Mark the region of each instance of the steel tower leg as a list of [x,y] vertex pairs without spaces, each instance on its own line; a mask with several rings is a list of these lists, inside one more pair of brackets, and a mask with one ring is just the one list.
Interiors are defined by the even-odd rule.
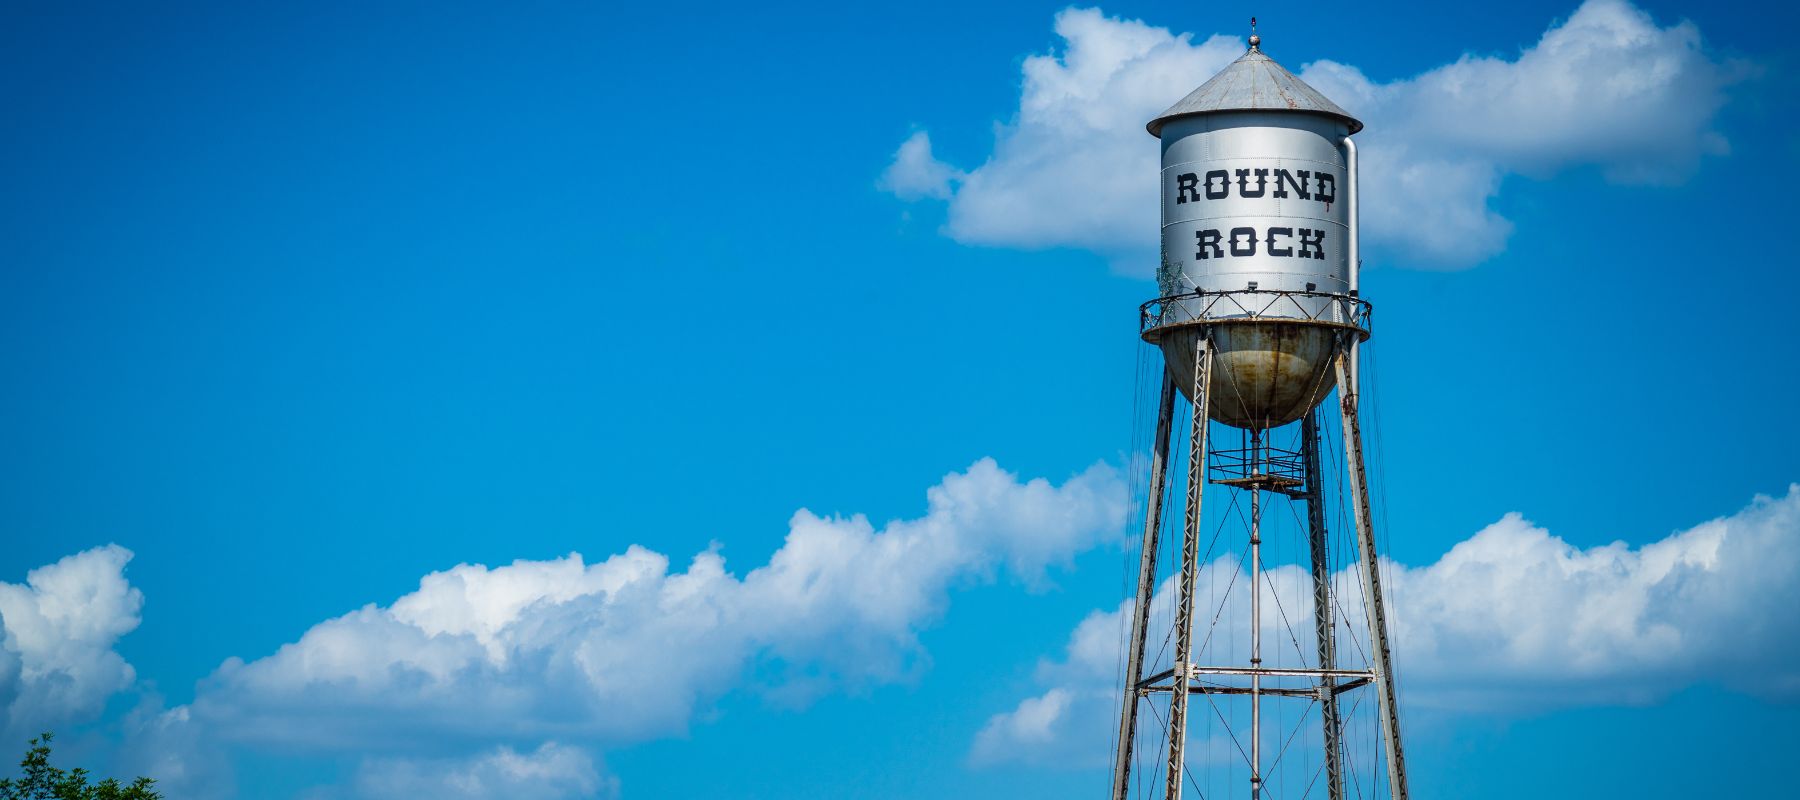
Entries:
[[1165,368],[1163,373],[1157,426],[1150,469],[1146,512],[1137,588],[1131,632],[1112,793],[1113,800],[1127,800],[1138,712],[1139,696],[1138,686],[1142,678],[1142,658],[1147,635],[1151,602],[1155,588],[1156,560],[1167,476],[1166,469],[1172,431],[1172,421],[1177,390],[1174,380]]
[[[1335,670],[1335,636],[1331,595],[1331,579],[1322,485],[1318,411],[1314,410],[1303,417],[1302,450],[1306,499],[1308,510],[1309,541],[1314,594],[1315,629],[1319,670]],[[1323,741],[1329,800],[1343,800],[1343,779],[1339,739],[1341,727],[1334,677],[1326,674],[1320,678],[1319,697],[1323,730]]]
[[1195,344],[1194,385],[1190,394],[1193,404],[1181,564],[1174,633],[1176,637],[1173,670],[1173,687],[1168,724],[1169,740],[1165,800],[1179,800],[1182,790],[1187,714],[1193,670],[1191,640],[1198,566],[1203,488],[1206,482],[1208,414],[1212,352],[1209,337],[1203,334]]
[[[1251,612],[1251,649],[1250,664],[1252,670],[1261,670],[1261,621],[1262,567],[1260,553],[1260,519],[1261,515],[1260,484],[1254,482],[1249,485],[1250,504]],[[1260,800],[1262,787],[1261,760],[1261,723],[1262,679],[1260,673],[1252,672],[1251,677],[1251,743],[1250,776],[1252,800]],[[1261,431],[1252,429],[1251,434],[1251,471],[1253,476],[1266,468],[1263,457],[1264,447]]]
[[1339,385],[1340,411],[1346,455],[1346,465],[1357,533],[1359,567],[1366,591],[1365,608],[1371,643],[1371,670],[1377,698],[1392,800],[1408,800],[1408,790],[1397,713],[1397,702],[1376,546],[1374,538],[1358,411],[1359,389],[1355,364],[1357,349],[1354,343],[1341,349],[1336,361],[1336,377]]

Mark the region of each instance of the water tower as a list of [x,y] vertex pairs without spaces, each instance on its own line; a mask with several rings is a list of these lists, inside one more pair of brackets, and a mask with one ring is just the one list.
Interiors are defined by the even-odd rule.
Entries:
[[[1157,277],[1161,296],[1141,309],[1141,338],[1159,348],[1164,366],[1147,493],[1144,541],[1128,643],[1113,789],[1114,800],[1128,800],[1134,780],[1175,800],[1194,773],[1187,762],[1192,703],[1206,703],[1206,725],[1217,715],[1247,770],[1250,798],[1262,796],[1269,766],[1289,755],[1266,753],[1266,704],[1303,701],[1319,720],[1305,740],[1319,750],[1318,781],[1280,795],[1344,798],[1347,771],[1343,715],[1352,692],[1373,693],[1372,744],[1358,753],[1378,773],[1355,793],[1369,797],[1380,784],[1394,800],[1408,797],[1359,418],[1359,347],[1369,336],[1370,305],[1358,295],[1357,154],[1352,137],[1363,125],[1262,52],[1253,22],[1248,52],[1147,124],[1161,144],[1162,263]],[[1216,613],[1197,615],[1204,501],[1216,498],[1243,512],[1219,523],[1248,535],[1237,567],[1248,586],[1248,641],[1233,644],[1234,661],[1219,664],[1205,656],[1222,652],[1213,635],[1230,602],[1219,599]],[[1265,507],[1277,496],[1294,504],[1296,560],[1310,562],[1310,596],[1287,605],[1310,605],[1311,632],[1299,633],[1282,605],[1281,663],[1266,659],[1265,628],[1281,630],[1264,606],[1283,603],[1264,567]],[[1157,594],[1159,555],[1179,394],[1188,400],[1184,513],[1171,593]],[[1174,601],[1164,614],[1166,667],[1155,672],[1149,634],[1157,597]],[[1343,457],[1328,495],[1321,439],[1341,437]],[[1335,531],[1354,567],[1335,577],[1330,538]],[[1226,720],[1221,701],[1248,705],[1248,720]],[[1240,439],[1233,448],[1211,446],[1209,430]],[[1338,430],[1327,430],[1319,418],[1335,405]],[[1329,500],[1350,524],[1328,525]],[[1161,712],[1153,715],[1161,737],[1139,712]],[[1294,439],[1291,450],[1275,444],[1283,436]]]

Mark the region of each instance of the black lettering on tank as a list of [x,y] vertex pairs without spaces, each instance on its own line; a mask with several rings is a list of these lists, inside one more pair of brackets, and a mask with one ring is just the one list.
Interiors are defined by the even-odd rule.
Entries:
[[1319,172],[1314,175],[1318,183],[1314,193],[1315,199],[1328,205],[1335,201],[1335,176],[1326,172]]
[[[1266,192],[1266,186],[1269,169],[1236,169],[1239,194],[1241,198],[1261,198]],[[1248,186],[1248,179],[1252,173],[1257,177],[1257,187],[1253,193]]]
[[1195,230],[1195,235],[1198,241],[1196,259],[1223,258],[1223,251],[1219,244],[1222,234],[1216,229]]
[[1323,243],[1326,234],[1325,230],[1303,229],[1299,229],[1300,247],[1298,257],[1321,260],[1325,258]]
[[1276,248],[1276,236],[1293,237],[1293,229],[1288,227],[1269,227],[1265,241],[1266,251],[1269,256],[1276,257],[1292,257],[1295,250],[1291,247]]
[[1200,197],[1198,191],[1199,177],[1194,173],[1185,173],[1177,176],[1176,204],[1185,204],[1191,200],[1198,201]]
[[[1208,171],[1205,175],[1204,182],[1204,190],[1206,199],[1212,200],[1225,199],[1229,193],[1230,179],[1228,171],[1220,169]],[[1215,179],[1218,184],[1218,189],[1214,189]]]
[[1312,199],[1312,195],[1308,188],[1310,173],[1306,170],[1298,170],[1291,173],[1286,169],[1274,169],[1275,186],[1273,192],[1273,197],[1285,199],[1290,196],[1286,188],[1291,185],[1300,200]]
[[[1235,257],[1243,257],[1256,255],[1257,236],[1255,228],[1249,227],[1239,227],[1231,229],[1229,239],[1230,254]],[[1240,237],[1244,242],[1240,246]]]

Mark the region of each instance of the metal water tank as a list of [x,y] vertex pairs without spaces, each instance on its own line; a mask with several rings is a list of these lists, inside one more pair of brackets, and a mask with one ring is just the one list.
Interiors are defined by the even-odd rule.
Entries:
[[1347,332],[1366,337],[1366,305],[1355,297],[1350,259],[1353,147],[1348,140],[1363,124],[1263,53],[1255,35],[1248,52],[1152,121],[1147,130],[1162,140],[1162,262],[1157,276],[1162,298],[1147,306],[1144,339],[1160,346],[1181,392],[1192,394],[1195,344],[1209,333],[1215,347],[1210,418],[1239,428],[1268,429],[1297,420],[1317,405],[1334,385],[1331,363]]

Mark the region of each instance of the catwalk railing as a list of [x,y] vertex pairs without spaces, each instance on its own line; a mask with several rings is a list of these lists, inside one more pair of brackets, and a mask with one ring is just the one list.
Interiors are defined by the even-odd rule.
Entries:
[[1325,292],[1245,289],[1225,291],[1200,291],[1162,297],[1140,306],[1140,334],[1164,327],[1209,322],[1235,322],[1256,321],[1313,323],[1358,329],[1364,339],[1370,332],[1371,304],[1355,296]]

